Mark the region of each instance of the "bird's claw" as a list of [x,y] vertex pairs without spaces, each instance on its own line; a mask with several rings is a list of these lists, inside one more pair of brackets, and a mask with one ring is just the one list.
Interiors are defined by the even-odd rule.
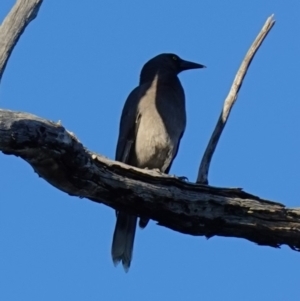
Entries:
[[181,181],[188,182],[189,182],[189,179],[185,176],[180,176],[176,178],[180,179]]

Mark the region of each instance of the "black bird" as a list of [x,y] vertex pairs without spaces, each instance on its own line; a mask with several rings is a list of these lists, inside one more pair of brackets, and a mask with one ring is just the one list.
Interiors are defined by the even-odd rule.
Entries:
[[[169,53],[165,53],[157,56],[148,61],[141,70],[139,86],[134,89],[129,95],[126,101],[123,109],[120,123],[119,134],[115,159],[119,161],[141,168],[158,169],[162,172],[168,173],[172,163],[177,154],[181,138],[184,132],[186,124],[186,120],[185,97],[183,88],[177,75],[182,71],[191,69],[204,68],[204,65],[183,60],[177,55]],[[117,220],[114,233],[111,252],[113,261],[115,265],[121,261],[126,272],[128,271],[131,261],[137,220],[137,216],[132,216],[122,212],[117,212]],[[140,218],[139,226],[143,228],[147,225],[148,219]]]

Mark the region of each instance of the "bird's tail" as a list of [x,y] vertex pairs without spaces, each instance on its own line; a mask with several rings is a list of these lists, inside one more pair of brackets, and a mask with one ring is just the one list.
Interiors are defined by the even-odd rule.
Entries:
[[111,252],[113,261],[116,266],[121,260],[125,271],[128,272],[131,262],[133,249],[135,233],[137,220],[137,216],[133,216],[120,212],[117,214],[117,219],[113,237]]

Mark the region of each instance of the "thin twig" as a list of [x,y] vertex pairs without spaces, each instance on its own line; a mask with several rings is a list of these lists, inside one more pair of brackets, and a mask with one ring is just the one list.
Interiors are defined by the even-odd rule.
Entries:
[[4,72],[7,62],[18,40],[24,31],[26,27],[36,16],[38,12],[40,6],[43,0],[18,0],[10,12],[6,17],[2,23],[0,27],[0,82]]
[[238,94],[243,82],[244,78],[251,63],[257,51],[275,23],[273,16],[275,15],[271,15],[266,21],[260,32],[251,46],[246,55],[236,75],[228,95],[224,103],[223,108],[213,133],[204,154],[200,165],[197,179],[197,183],[208,184],[208,175],[210,164],[213,154],[215,150],[220,137],[228,119],[231,110],[237,98]]

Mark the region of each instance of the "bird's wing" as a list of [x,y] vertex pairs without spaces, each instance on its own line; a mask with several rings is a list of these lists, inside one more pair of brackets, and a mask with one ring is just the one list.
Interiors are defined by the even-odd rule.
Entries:
[[140,116],[138,115],[137,110],[139,99],[139,86],[130,93],[126,101],[122,112],[119,130],[119,135],[116,152],[115,159],[124,163],[128,163],[129,159],[129,155],[132,148],[134,144],[139,123]]
[[174,155],[170,155],[170,160],[165,162],[167,163],[163,166],[162,171],[167,174],[169,174],[169,172],[171,168],[172,164],[178,153],[179,147],[181,140],[182,137],[184,133],[184,130],[183,130],[178,140],[178,142],[174,153],[172,154]]

